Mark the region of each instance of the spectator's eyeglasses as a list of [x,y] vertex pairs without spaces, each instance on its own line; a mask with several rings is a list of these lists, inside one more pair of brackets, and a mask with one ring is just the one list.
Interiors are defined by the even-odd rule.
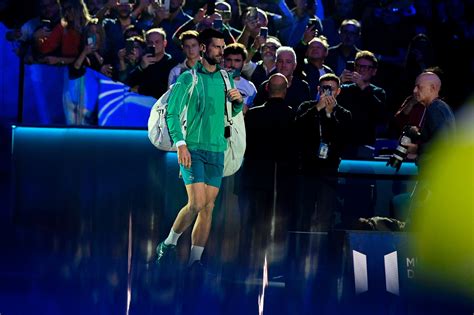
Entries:
[[277,49],[278,48],[274,45],[265,45],[261,48],[264,50],[266,49],[268,50],[272,50],[276,51]]
[[341,34],[348,35],[356,36],[359,35],[359,32],[355,31],[343,30],[341,30]]
[[358,68],[360,70],[366,70],[375,69],[376,67],[372,65],[365,65],[357,64],[356,62],[355,67]]

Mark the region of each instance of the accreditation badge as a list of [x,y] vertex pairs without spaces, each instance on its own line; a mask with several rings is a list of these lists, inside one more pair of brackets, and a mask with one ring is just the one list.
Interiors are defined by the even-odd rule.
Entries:
[[328,155],[328,153],[329,147],[327,143],[321,142],[319,147],[318,156],[319,158],[323,159],[327,159]]

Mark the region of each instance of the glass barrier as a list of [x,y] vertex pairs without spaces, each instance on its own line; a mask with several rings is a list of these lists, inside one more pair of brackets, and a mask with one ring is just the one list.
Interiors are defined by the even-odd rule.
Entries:
[[[66,202],[70,211],[99,207],[97,210],[110,208],[106,205],[71,202],[87,191],[106,190],[99,198],[104,202],[118,203],[113,207],[128,207],[129,203],[120,199],[137,195],[141,207],[148,208],[158,200],[164,203],[160,209],[175,209],[185,198],[183,186],[178,171],[176,153],[157,150],[149,141],[145,130],[74,128],[60,128],[14,127],[12,155],[15,166],[13,175],[19,197],[28,194],[28,198],[17,199],[14,211],[25,212],[45,210],[61,212]],[[292,220],[298,220],[317,210],[314,203],[302,202],[309,196],[319,194],[319,197],[334,196],[334,223],[347,225],[361,217],[384,216],[405,220],[407,215],[397,210],[404,208],[397,204],[395,196],[411,192],[415,185],[417,169],[413,163],[406,161],[398,172],[381,161],[365,161],[343,160],[339,168],[339,177],[323,177],[321,181],[307,180],[292,169],[283,168],[270,162],[256,168],[246,163],[236,175],[224,179],[220,199],[216,204],[216,214],[219,208],[245,209],[253,215],[266,212]],[[35,189],[42,186],[48,177],[48,190]],[[55,175],[53,179],[49,178],[52,171]],[[299,222],[289,222],[290,226]]]
[[34,64],[25,66],[23,105],[23,123],[39,125],[73,125],[78,126],[85,125],[115,127],[123,127],[146,128],[147,122],[150,110],[156,100],[152,97],[141,95],[130,91],[130,87],[120,82],[111,79],[93,70],[88,68],[84,76],[76,79],[69,79],[68,67],[63,67]]
[[19,76],[19,67],[20,63],[18,58],[14,52],[15,46],[6,40],[6,34],[8,31],[4,24],[0,23],[0,102],[0,124],[8,124],[17,120]]

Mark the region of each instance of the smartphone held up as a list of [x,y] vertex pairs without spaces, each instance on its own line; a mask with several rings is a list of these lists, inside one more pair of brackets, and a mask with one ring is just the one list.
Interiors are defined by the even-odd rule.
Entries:
[[268,29],[267,27],[263,27],[263,25],[260,29],[259,36],[261,36],[266,39],[267,39],[268,35]]
[[145,54],[151,55],[149,56],[151,57],[155,57],[155,46],[147,46],[146,49]]
[[351,72],[353,72],[355,67],[354,61],[346,61],[346,64],[345,69]]
[[87,37],[87,45],[95,47],[96,45],[96,38],[95,34],[92,34]]
[[322,85],[321,88],[321,94],[328,96],[331,96],[332,94],[332,87],[329,85]]

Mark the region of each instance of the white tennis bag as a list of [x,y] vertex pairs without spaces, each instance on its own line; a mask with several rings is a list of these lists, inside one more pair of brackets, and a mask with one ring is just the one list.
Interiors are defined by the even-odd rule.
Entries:
[[[241,112],[232,118],[232,104],[226,97],[225,122],[225,126],[230,128],[230,137],[226,139],[228,144],[225,152],[224,163],[224,177],[232,175],[238,171],[242,164],[246,146],[246,134],[243,113]],[[152,107],[148,121],[148,137],[154,146],[161,150],[168,151],[176,151],[177,149],[170,136],[166,120],[168,101],[172,89],[172,85],[166,93],[162,95]],[[188,101],[180,116],[180,120],[182,128],[183,135],[186,136],[186,122]],[[197,75],[194,69],[190,70],[193,77],[193,82],[188,93],[188,99],[190,99],[197,83]],[[221,70],[221,74],[225,82],[226,92],[231,88],[230,80],[228,74],[225,70]]]
[[[232,117],[232,103],[226,98],[226,108],[225,112],[226,116],[225,126],[230,128],[230,137],[226,138],[228,143],[224,158],[224,177],[233,175],[235,173],[239,170],[243,162],[244,155],[246,148],[246,133],[243,112],[239,112],[235,117]],[[221,70],[221,73],[224,79],[226,87],[226,96],[228,90],[232,88],[228,74],[225,70]]]
[[[177,149],[170,136],[166,120],[168,101],[173,85],[171,85],[169,89],[162,95],[152,107],[148,121],[148,135],[149,139],[154,146],[161,150],[168,151],[176,151]],[[186,136],[186,122],[188,101],[180,116],[180,120],[182,128],[183,135]],[[197,83],[197,76],[194,69],[189,70],[193,77],[193,81],[188,93],[188,99],[190,99],[194,90],[194,88]]]

